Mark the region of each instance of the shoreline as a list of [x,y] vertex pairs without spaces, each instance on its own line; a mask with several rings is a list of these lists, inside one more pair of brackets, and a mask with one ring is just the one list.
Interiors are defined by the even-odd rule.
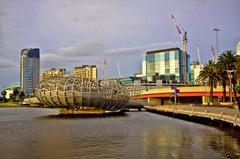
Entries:
[[0,109],[2,107],[6,108],[7,107],[18,107],[22,106],[17,103],[11,102],[7,103],[9,102],[5,103],[0,103]]
[[153,113],[159,114],[175,118],[181,119],[186,121],[199,123],[207,125],[217,126],[224,127],[230,127],[237,130],[240,130],[240,114],[237,110],[233,109],[217,107],[209,107],[203,106],[205,107],[199,106],[155,106],[149,107],[151,106],[145,106],[146,111]]

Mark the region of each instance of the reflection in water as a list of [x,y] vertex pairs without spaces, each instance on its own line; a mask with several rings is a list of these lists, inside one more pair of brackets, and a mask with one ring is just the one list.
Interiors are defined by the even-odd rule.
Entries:
[[209,139],[209,144],[214,150],[222,153],[225,157],[230,158],[240,158],[240,151],[239,153],[240,148],[239,141],[235,138],[229,137],[231,136],[226,136],[226,134],[222,133],[216,133],[215,135],[209,134],[208,135]]
[[0,150],[1,158],[7,159],[10,158],[38,159],[58,158],[62,159],[75,158],[107,158],[136,158],[140,159],[151,158],[164,158],[168,159],[189,158],[240,158],[240,147],[239,141],[236,137],[231,136],[227,133],[212,127],[184,121],[145,112],[134,112],[124,116],[96,118],[64,118],[48,117],[57,113],[53,110],[45,109],[18,108],[14,109],[4,108],[0,110]]

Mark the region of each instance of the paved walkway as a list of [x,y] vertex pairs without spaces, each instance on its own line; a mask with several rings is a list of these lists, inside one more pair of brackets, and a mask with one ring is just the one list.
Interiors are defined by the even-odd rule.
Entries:
[[173,106],[175,105],[171,105],[169,106],[146,106],[144,107],[148,110],[153,110],[161,112],[168,112],[176,114],[182,114],[191,116],[195,116],[207,118],[214,120],[215,119],[230,123],[234,125],[235,127],[236,125],[240,126],[240,112],[236,109],[225,107],[206,106],[197,106],[183,105]]
[[154,106],[154,108],[167,108],[178,109],[191,110],[203,112],[207,111],[209,112],[216,113],[218,114],[222,112],[224,114],[234,116],[236,114],[239,118],[240,116],[240,112],[236,109],[230,108],[230,107],[208,106],[202,105],[204,106],[197,106],[183,105],[173,106],[175,105],[171,105],[167,106]]

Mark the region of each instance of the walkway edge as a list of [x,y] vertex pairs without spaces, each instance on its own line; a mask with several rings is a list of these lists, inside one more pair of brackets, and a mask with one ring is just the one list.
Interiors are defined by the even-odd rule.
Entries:
[[175,117],[174,115],[180,114],[183,115],[188,116],[194,118],[192,117],[196,117],[205,118],[213,121],[215,120],[224,122],[232,125],[235,127],[236,127],[240,128],[240,119],[236,114],[233,116],[224,114],[222,111],[219,115],[219,113],[215,113],[208,111],[203,111],[205,112],[199,111],[197,111],[193,109],[189,110],[188,110],[181,108],[164,108],[158,107],[144,106],[144,108],[148,111],[152,112],[154,111],[158,112],[162,114],[167,114],[172,113],[173,117]]

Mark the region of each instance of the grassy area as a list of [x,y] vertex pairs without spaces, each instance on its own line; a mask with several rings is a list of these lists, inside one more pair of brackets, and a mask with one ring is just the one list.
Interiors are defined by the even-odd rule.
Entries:
[[8,102],[6,103],[0,103],[0,107],[15,107],[20,106],[16,103],[12,103]]

